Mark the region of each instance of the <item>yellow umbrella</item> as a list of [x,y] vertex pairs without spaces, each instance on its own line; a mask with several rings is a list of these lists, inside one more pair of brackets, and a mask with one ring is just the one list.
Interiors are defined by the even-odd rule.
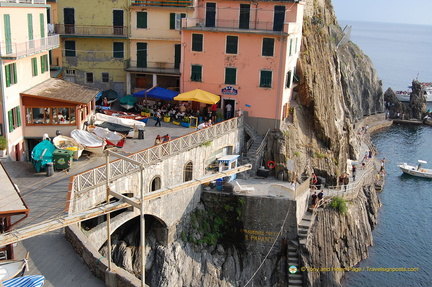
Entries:
[[194,90],[179,94],[178,96],[174,97],[174,100],[183,101],[193,101],[200,102],[208,104],[215,104],[220,101],[220,96],[211,93],[200,89],[196,89]]

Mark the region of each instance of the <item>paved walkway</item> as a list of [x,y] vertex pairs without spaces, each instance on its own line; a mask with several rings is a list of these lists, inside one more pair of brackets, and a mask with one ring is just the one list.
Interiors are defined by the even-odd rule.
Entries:
[[[83,155],[78,161],[74,161],[69,172],[61,171],[56,171],[53,176],[47,177],[46,172],[37,173],[30,162],[17,162],[1,159],[8,173],[20,190],[23,197],[30,209],[29,218],[25,219],[17,228],[35,224],[65,214],[65,204],[69,181],[71,176],[98,166],[105,164],[105,156]],[[64,237],[64,230],[62,229],[22,241],[17,243],[15,249],[15,258],[23,258],[26,252],[30,251],[29,270],[26,274],[31,275],[45,275],[45,287],[56,286],[93,286],[104,286],[104,282],[93,275]],[[196,130],[162,122],[162,127],[154,127],[155,121],[150,119],[147,124],[144,139],[127,139],[124,147],[116,150],[119,154],[128,155],[155,145],[154,140],[158,134],[162,135],[169,134],[174,139]]]

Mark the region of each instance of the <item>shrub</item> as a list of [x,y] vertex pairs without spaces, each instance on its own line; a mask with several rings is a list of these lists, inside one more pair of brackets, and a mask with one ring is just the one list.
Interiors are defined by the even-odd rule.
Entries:
[[7,147],[7,141],[5,137],[4,136],[0,136],[0,150],[5,150]]
[[339,197],[335,196],[337,197],[333,197],[331,202],[330,206],[335,209],[341,214],[345,214],[347,211],[347,204],[345,200],[343,198]]

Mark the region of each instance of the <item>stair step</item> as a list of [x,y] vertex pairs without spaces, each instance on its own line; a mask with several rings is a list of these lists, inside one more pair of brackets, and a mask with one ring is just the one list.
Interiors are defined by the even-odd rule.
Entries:
[[291,279],[296,280],[301,280],[303,279],[303,275],[296,273],[294,274],[290,274],[287,276]]
[[307,238],[301,238],[299,241],[299,242],[301,245],[305,245],[307,240],[305,239]]
[[297,257],[298,255],[296,251],[289,251],[288,253],[288,257]]
[[303,281],[301,280],[289,280],[289,286],[303,286]]

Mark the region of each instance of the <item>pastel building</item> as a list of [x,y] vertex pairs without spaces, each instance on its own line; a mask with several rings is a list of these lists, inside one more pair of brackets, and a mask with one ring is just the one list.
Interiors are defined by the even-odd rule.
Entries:
[[260,133],[264,133],[270,128],[279,128],[281,124],[288,115],[294,87],[296,66],[301,43],[304,2],[298,0],[282,1],[235,1],[218,0],[214,1],[200,1],[196,3],[193,16],[183,19],[181,39],[183,51],[181,91],[187,91],[199,88],[221,96],[220,108],[226,113],[225,106],[229,103],[236,110],[242,110],[247,116],[245,120]]
[[173,90],[179,90],[180,84],[181,40],[181,19],[193,14],[193,9],[188,8],[193,4],[192,0],[148,0],[144,1],[140,0],[132,0],[130,10],[130,57],[127,61],[126,68],[129,86],[132,89],[128,93],[134,92],[152,87],[156,85]]
[[0,2],[0,63],[1,67],[0,112],[0,131],[7,141],[7,155],[14,160],[24,160],[24,151],[27,150],[25,143],[26,130],[25,119],[26,112],[22,105],[21,93],[49,79],[50,75],[48,51],[59,46],[59,37],[55,35],[49,35],[47,27],[47,5],[45,0],[11,0]]
[[128,26],[130,21],[128,11],[130,0],[119,0],[115,1],[93,0],[89,1],[81,0],[57,0],[56,4],[52,6],[55,33],[59,34],[61,39],[61,55],[56,54],[53,60],[57,63],[57,59],[60,58],[65,80],[89,86],[103,90],[113,89],[121,96],[126,93],[126,83],[125,60],[129,58]]

